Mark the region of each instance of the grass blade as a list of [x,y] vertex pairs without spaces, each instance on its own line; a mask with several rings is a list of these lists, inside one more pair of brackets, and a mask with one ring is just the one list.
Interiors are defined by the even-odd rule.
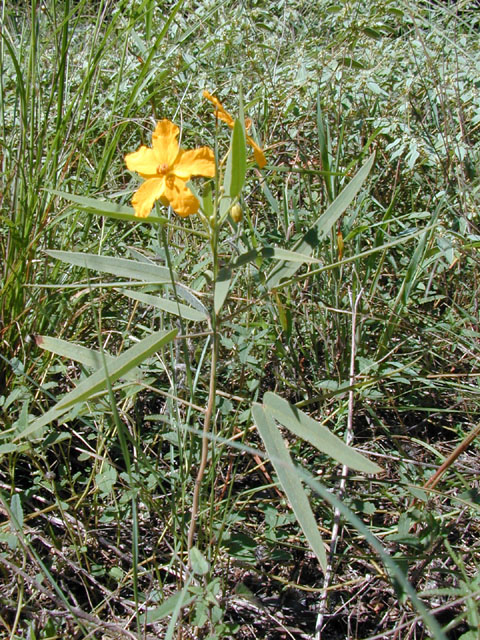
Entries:
[[[374,155],[372,154],[368,160],[325,212],[294,247],[294,251],[304,254],[310,255],[330,230],[338,219],[346,210],[360,190],[367,177],[374,163]],[[276,266],[267,278],[267,285],[270,289],[276,287],[282,279],[291,278],[301,266],[299,265],[282,264]]]

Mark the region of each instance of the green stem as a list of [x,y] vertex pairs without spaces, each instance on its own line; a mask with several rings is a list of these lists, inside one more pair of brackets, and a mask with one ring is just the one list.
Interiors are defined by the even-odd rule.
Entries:
[[[214,309],[211,318],[212,343],[211,350],[211,364],[209,386],[209,393],[202,434],[201,456],[194,487],[190,522],[187,541],[187,550],[189,554],[192,547],[193,547],[198,517],[200,494],[202,484],[207,465],[210,440],[209,436],[213,414],[215,409],[216,385],[217,380],[216,376],[218,349],[218,330],[219,320]],[[217,281],[219,269],[218,258],[218,227],[216,221],[211,228],[211,247],[213,259],[214,289],[213,301],[215,298],[215,289]],[[215,222],[217,212],[215,210]],[[189,567],[191,565],[189,556]]]
[[[170,274],[174,297],[178,306],[180,302],[177,291],[175,277],[169,249],[165,227],[162,223],[161,228],[161,234],[163,247],[164,247],[167,264]],[[192,402],[195,402],[194,388],[187,342],[184,337],[181,341],[181,345],[185,366],[186,375]],[[185,336],[186,332],[183,317],[179,311],[179,322],[182,335]]]

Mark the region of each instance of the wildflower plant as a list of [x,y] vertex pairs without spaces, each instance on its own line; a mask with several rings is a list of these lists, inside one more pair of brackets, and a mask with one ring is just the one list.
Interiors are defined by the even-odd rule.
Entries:
[[[226,308],[239,271],[249,265],[254,266],[258,274],[253,283],[256,299],[276,300],[281,323],[280,292],[301,284],[305,276],[298,271],[304,266],[311,275],[336,266],[326,265],[314,255],[321,239],[327,236],[364,185],[374,161],[373,156],[369,157],[345,187],[289,250],[258,239],[247,225],[244,236],[251,242],[240,255],[232,250],[228,238],[242,223],[242,212],[249,209],[242,195],[252,170],[258,180],[268,180],[266,153],[248,132],[252,122],[245,118],[241,100],[238,118],[231,115],[216,97],[206,90],[203,95],[213,106],[217,125],[223,122],[232,130],[227,153],[220,153],[220,134],[212,145],[185,151],[178,143],[179,127],[166,118],[158,122],[153,133],[151,147],[143,146],[125,156],[126,167],[144,179],[132,197],[132,208],[67,194],[61,194],[84,210],[124,221],[160,225],[167,262],[163,266],[148,260],[49,250],[49,255],[66,263],[109,274],[125,281],[122,293],[141,304],[159,309],[165,314],[164,329],[136,337],[135,343],[114,358],[101,351],[88,353],[61,340],[43,336],[36,339],[40,347],[56,353],[65,353],[81,362],[97,362],[97,370],[81,382],[43,415],[27,421],[14,439],[19,442],[38,437],[52,420],[66,421],[78,414],[72,409],[105,395],[115,404],[114,392],[117,381],[130,388],[129,394],[134,395],[143,389],[142,370],[157,352],[191,341],[203,342],[203,354],[210,353],[210,357],[202,356],[195,378],[207,378],[202,368],[209,367],[206,404],[200,408],[191,397],[187,402],[192,411],[197,411],[203,422],[201,430],[184,423],[183,428],[200,438],[200,452],[190,499],[190,511],[182,537],[181,560],[188,566],[187,576],[169,611],[180,612],[181,603],[192,602],[190,586],[201,576],[213,578],[212,562],[214,553],[209,542],[212,536],[208,529],[208,493],[203,484],[208,465],[218,464],[216,426],[218,397],[219,345],[225,323],[238,315],[238,307]],[[327,553],[304,484],[309,484],[356,526],[363,527],[349,510],[312,478],[310,471],[296,466],[281,434],[280,427],[342,464],[344,468],[374,474],[381,470],[378,466],[278,394],[270,391],[250,403],[251,421],[258,430],[296,519],[323,571],[328,567]],[[184,231],[204,238],[210,265],[208,295],[190,287],[174,269],[170,259],[166,230],[178,228],[179,218],[191,217],[192,224],[184,226]],[[131,488],[131,512],[136,515],[138,495],[129,433],[117,418],[117,433],[126,463],[126,478]],[[438,632],[438,625],[431,619],[395,564],[385,555],[381,557],[432,628]],[[144,611],[140,616],[137,608],[138,625],[147,624],[154,619],[156,609]],[[151,295],[152,285],[163,290],[165,295]],[[365,535],[377,550],[379,544],[366,530]],[[247,159],[247,147],[253,148],[253,162]],[[222,445],[235,445],[233,441],[223,441]],[[204,194],[198,193],[200,179]],[[170,216],[162,207],[167,207],[173,212]]]
[[198,212],[200,202],[185,184],[193,176],[202,176],[213,177],[215,173],[215,164],[213,152],[210,148],[204,147],[191,151],[184,151],[179,148],[177,140],[180,128],[168,120],[164,119],[158,123],[152,137],[152,148],[141,146],[139,150],[126,156],[125,161],[128,168],[133,171],[137,171],[145,180],[133,197],[132,202],[136,216],[143,218],[148,216],[155,202],[159,199],[165,206],[171,206],[174,212],[183,218]]

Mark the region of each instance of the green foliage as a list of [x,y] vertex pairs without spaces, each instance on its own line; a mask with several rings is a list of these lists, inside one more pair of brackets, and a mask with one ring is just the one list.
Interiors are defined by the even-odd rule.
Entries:
[[[26,3],[3,3],[0,39],[0,339],[0,499],[5,520],[0,529],[2,637],[209,637],[269,637],[279,633],[314,635],[325,568],[330,567],[329,618],[321,637],[419,636],[473,638],[478,626],[478,444],[474,441],[453,464],[447,456],[478,421],[478,229],[480,130],[478,14],[467,3],[325,2],[63,2]],[[154,121],[165,117],[182,125],[182,147],[214,146],[218,173],[210,183],[192,182],[202,204],[200,214],[182,220],[159,204],[145,220],[136,219],[129,200],[138,183],[125,169],[123,156],[149,143]],[[236,121],[231,132],[201,97],[204,88],[217,96]],[[324,546],[339,518],[345,525],[331,559]],[[266,149],[267,167],[256,167],[248,142],[253,139]],[[446,460],[446,471],[434,488],[427,482]]]

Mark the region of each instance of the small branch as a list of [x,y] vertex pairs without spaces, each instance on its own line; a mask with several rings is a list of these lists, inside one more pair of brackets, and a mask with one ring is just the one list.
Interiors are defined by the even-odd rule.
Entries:
[[446,459],[433,475],[427,480],[423,486],[426,489],[433,489],[439,482],[442,476],[457,459],[470,445],[480,433],[480,425],[477,425],[462,441]]
[[[321,593],[317,618],[315,640],[321,640],[321,634],[327,609],[328,595],[328,590],[333,573],[333,565],[340,528],[341,515],[338,509],[335,509],[330,542],[330,548],[328,562],[324,578],[323,588]],[[353,422],[354,400],[355,369],[357,308],[363,293],[363,288],[357,296],[354,302],[350,290],[349,295],[352,311],[351,340],[351,350],[349,380],[349,388],[350,386],[348,405],[347,427],[345,437],[346,444],[349,445],[353,442]],[[340,501],[345,494],[346,484],[349,469],[347,465],[342,465],[342,471],[338,494]]]

